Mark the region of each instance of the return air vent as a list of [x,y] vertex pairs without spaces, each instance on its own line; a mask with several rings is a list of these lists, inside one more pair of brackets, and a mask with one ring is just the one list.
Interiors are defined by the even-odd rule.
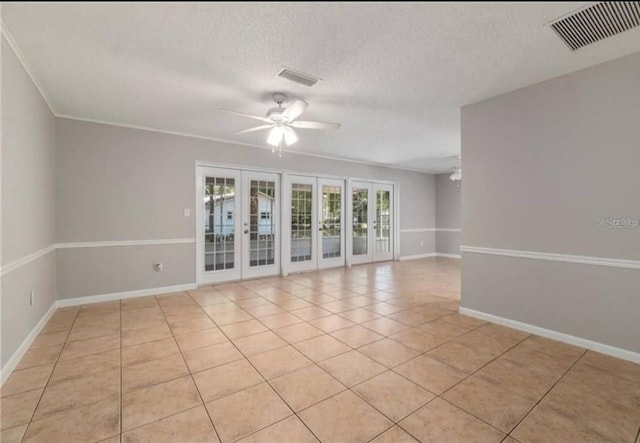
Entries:
[[573,51],[596,42],[631,29],[640,25],[640,2],[598,2],[549,24],[557,34],[569,47]]
[[278,74],[278,76],[297,83],[304,85],[308,87],[314,86],[320,79],[307,74],[302,73],[285,67]]

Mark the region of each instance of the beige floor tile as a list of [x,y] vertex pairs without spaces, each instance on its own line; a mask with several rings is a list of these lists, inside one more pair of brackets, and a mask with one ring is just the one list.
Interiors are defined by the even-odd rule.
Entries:
[[445,393],[442,398],[506,433],[510,432],[513,428],[533,407],[537,400],[528,399],[505,389],[501,385],[491,383],[475,376],[471,376]]
[[197,349],[195,349],[184,353],[184,358],[191,372],[194,373],[245,358],[243,356],[230,341]]
[[543,404],[540,404],[529,414],[525,418],[512,432],[512,436],[522,443],[547,443],[551,442],[558,443],[601,443],[613,441],[606,437],[590,429],[581,423],[561,413],[554,410]]
[[567,360],[554,357],[544,353],[539,352],[529,347],[520,344],[511,349],[499,357],[499,359],[505,359],[528,368],[537,373],[544,376],[550,376],[557,379],[564,375],[568,369],[572,366],[572,362]]
[[409,361],[395,368],[394,371],[402,375],[415,383],[436,394],[439,395],[465,378],[468,374],[429,357],[423,355]]
[[496,443],[501,442],[505,435],[483,422],[445,401],[437,398],[418,411],[411,415],[401,422],[400,426],[423,443],[461,442],[472,441],[476,443]]
[[52,384],[71,379],[108,371],[120,369],[121,353],[120,349],[114,349],[114,350],[93,354],[69,360],[59,361],[56,365],[50,380]]
[[287,345],[287,343],[271,331],[264,332],[245,337],[239,338],[232,341],[245,356],[250,356],[269,351]]
[[220,328],[229,339],[234,339],[247,336],[266,331],[269,329],[261,323],[255,319],[245,321],[223,326]]
[[282,397],[294,411],[299,411],[342,391],[347,388],[316,365],[312,365],[287,374],[272,380],[271,385]]
[[428,352],[428,356],[434,358],[463,371],[467,373],[471,373],[485,365],[495,358],[494,354],[487,353],[464,345],[454,340],[446,343]]
[[117,396],[98,403],[83,407],[62,412],[31,423],[22,442],[27,443],[55,442],[74,443],[99,442],[119,434],[120,424],[120,415],[119,410],[120,400]]
[[299,413],[300,418],[323,443],[362,443],[367,442],[394,424],[356,395],[349,390],[327,399]]
[[275,333],[289,343],[295,343],[315,337],[325,334],[324,332],[307,323],[304,322],[295,324],[274,330]]
[[340,313],[339,315],[355,323],[359,324],[367,322],[381,317],[381,315],[367,310],[362,308],[358,308],[353,310]]
[[447,322],[463,327],[475,328],[483,325],[487,323],[487,322],[457,313],[441,317],[441,320]]
[[120,371],[116,369],[71,379],[47,386],[34,416],[34,420],[69,409],[91,404],[119,395],[120,391]]
[[204,401],[207,402],[232,393],[236,392],[263,382],[263,378],[247,360],[243,359],[238,361],[219,366],[194,374],[193,378]]
[[27,423],[22,425],[0,431],[0,442],[7,443],[21,443],[22,439],[27,428]]
[[289,373],[306,366],[312,365],[314,363],[297,350],[291,346],[286,346],[263,353],[250,356],[249,359],[265,379],[269,380],[276,377]]
[[565,383],[561,380],[543,400],[542,403],[555,411],[580,423],[588,428],[612,441],[632,441],[636,437],[640,422],[640,409],[633,408],[617,403],[613,403],[602,397],[588,394],[581,389],[577,389],[573,386]]
[[176,443],[180,442],[199,443],[217,443],[219,440],[203,405],[195,408],[164,418],[123,434],[122,437],[122,443]]
[[182,378],[123,394],[122,399],[122,431],[125,432],[160,419],[197,406],[202,404],[192,378],[187,376]]
[[29,422],[31,419],[41,397],[43,390],[39,389],[18,394],[2,398],[0,402],[0,430],[9,429]]
[[388,371],[352,388],[360,396],[371,405],[395,422],[399,421],[430,401],[436,396],[432,393],[391,371]]
[[363,326],[385,336],[389,336],[409,329],[409,327],[401,323],[386,317],[381,317],[381,318],[363,323],[362,326]]
[[138,297],[129,299],[125,299],[121,300],[121,311],[128,311],[133,310],[150,307],[157,307],[158,303],[155,296],[147,296],[143,297]]
[[386,338],[359,348],[358,351],[389,368],[397,366],[417,356],[419,353],[416,351],[392,340]]
[[0,397],[4,397],[42,388],[46,385],[52,372],[54,365],[49,363],[48,365],[38,366],[26,369],[13,371],[10,376],[5,382],[0,389]]
[[371,443],[420,443],[414,439],[411,435],[397,426],[395,426],[390,429],[384,432],[370,442]]
[[213,328],[205,330],[183,335],[176,336],[175,339],[182,352],[186,352],[195,349],[201,348],[212,345],[226,342],[228,340],[218,328]]
[[68,337],[67,342],[72,342],[94,338],[120,334],[120,323],[118,318],[118,322],[114,324],[106,324],[102,325],[98,324],[94,324],[83,326],[74,325]]
[[175,355],[180,353],[175,340],[171,338],[164,339],[124,348],[122,350],[122,366],[125,367],[146,361],[168,356]]
[[627,379],[629,381],[637,383],[640,379],[640,364],[632,363],[632,362],[619,359],[592,351],[588,351],[581,361],[581,363],[594,367],[615,376]]
[[266,382],[253,387],[213,401],[206,404],[207,410],[223,443],[231,442],[244,437],[292,415],[292,411],[269,386]]
[[126,347],[170,337],[172,336],[171,330],[169,329],[168,325],[164,324],[163,325],[155,326],[148,328],[132,330],[125,330],[122,334],[122,346]]
[[281,328],[302,322],[303,320],[296,316],[287,312],[277,314],[260,318],[260,322],[262,323],[271,329],[276,329]]
[[321,336],[302,341],[294,345],[297,349],[313,361],[318,362],[334,356],[351,350],[351,348],[340,341],[328,335],[321,335]]
[[387,317],[411,327],[415,327],[423,324],[435,318],[412,310],[406,310],[391,314]]
[[542,374],[529,367],[518,364],[502,357],[500,357],[479,370],[475,375],[494,384],[500,384],[503,388],[521,396],[533,400],[538,400],[544,396],[559,378],[548,374]]
[[213,310],[206,308],[211,308],[211,306],[204,308],[214,322],[219,326],[231,324],[243,321],[251,320],[254,317],[247,312],[239,308],[233,310],[229,310],[222,312],[212,312]]
[[522,346],[529,347],[539,352],[541,352],[554,357],[564,359],[573,362],[577,361],[586,351],[585,349],[575,346],[570,345],[546,338],[533,335],[522,342]]
[[170,327],[174,335],[176,336],[204,330],[216,327],[215,323],[207,316],[202,312],[202,316],[192,317],[183,320],[171,322]]
[[16,370],[20,370],[54,363],[58,358],[62,349],[63,345],[59,344],[35,349],[29,349],[25,354],[17,365]]
[[126,367],[122,369],[122,392],[126,392],[154,385],[188,375],[189,372],[182,357],[179,354],[174,356],[164,357],[156,360],[152,360]]
[[331,333],[332,336],[337,339],[354,348],[360,347],[384,338],[385,337],[371,330],[358,325],[354,325]]
[[291,312],[306,308],[315,306],[311,303],[302,299],[294,298],[281,303],[278,303],[280,307],[289,312]]
[[[157,307],[158,314],[154,314],[153,316],[144,316],[140,315],[139,318],[131,318],[127,319],[123,318],[122,323],[122,331],[127,332],[136,330],[152,328],[156,328],[169,325],[168,324],[160,310]],[[141,310],[132,311],[137,314],[140,311],[147,311],[147,309],[139,309]]]
[[333,315],[332,313],[324,309],[320,308],[316,306],[310,306],[312,307],[303,308],[296,310],[292,311],[292,315],[293,314],[302,319],[306,321],[309,321],[328,316]]
[[385,316],[393,314],[401,311],[406,308],[396,306],[392,304],[385,302],[381,302],[366,307],[365,309],[369,310],[378,314]]
[[461,326],[444,321],[440,317],[439,319],[428,322],[421,325],[419,329],[441,338],[449,340],[457,337],[469,331],[470,328]]
[[246,308],[246,311],[253,316],[257,318],[261,318],[271,316],[282,313],[285,313],[284,309],[272,304],[266,305]]
[[63,361],[111,350],[115,349],[119,349],[121,345],[120,334],[113,335],[95,338],[66,344],[60,355],[60,360]]
[[327,333],[337,331],[337,330],[352,326],[354,325],[354,323],[344,318],[337,315],[332,315],[330,316],[322,317],[318,319],[308,322],[313,326]]
[[418,329],[410,329],[388,337],[392,340],[402,344],[419,352],[425,352],[438,346],[447,340],[433,335]]
[[296,416],[291,416],[238,441],[238,443],[265,443],[269,442],[288,443],[320,443],[303,423]]
[[344,353],[323,361],[319,365],[346,386],[351,387],[388,370],[384,367],[357,351],[352,351]]
[[570,386],[579,392],[583,391],[587,393],[607,399],[609,401],[640,410],[640,379],[635,383],[608,373],[602,371],[591,366],[579,362],[563,377],[561,383],[566,386]]
[[42,333],[38,335],[30,347],[30,349],[36,349],[51,346],[63,344],[66,340],[68,333],[65,331],[61,332],[51,333]]

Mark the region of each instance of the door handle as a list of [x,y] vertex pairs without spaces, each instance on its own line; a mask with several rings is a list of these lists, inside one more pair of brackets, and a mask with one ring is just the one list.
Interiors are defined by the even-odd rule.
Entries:
[[246,228],[244,231],[244,234],[248,234],[249,232],[248,228],[247,230]]
[[317,230],[321,231],[324,229],[321,227]]

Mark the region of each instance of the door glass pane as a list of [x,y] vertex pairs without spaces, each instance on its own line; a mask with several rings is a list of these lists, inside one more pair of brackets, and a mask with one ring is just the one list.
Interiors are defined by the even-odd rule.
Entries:
[[313,188],[311,184],[297,184],[293,183],[291,189],[291,262],[295,262],[310,261],[312,257],[312,206]]
[[274,244],[276,228],[275,215],[275,182],[271,181],[251,180],[249,194],[249,216],[250,254],[249,267],[255,267],[269,265],[273,265],[275,261],[275,253]]
[[214,271],[234,268],[235,203],[235,182],[233,178],[215,177],[205,177],[204,210],[204,226],[205,246],[204,251],[205,257],[204,261],[205,271]]
[[386,190],[378,190],[376,197],[376,252],[390,252],[391,248],[390,227],[390,191]]
[[323,186],[322,195],[322,246],[323,258],[341,257],[341,204],[342,202],[341,187],[337,186]]
[[353,207],[353,255],[368,255],[368,189],[362,189],[354,188],[352,201]]

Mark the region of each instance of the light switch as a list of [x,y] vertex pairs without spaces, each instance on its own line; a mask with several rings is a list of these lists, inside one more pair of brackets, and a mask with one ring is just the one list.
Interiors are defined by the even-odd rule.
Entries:
[[184,209],[184,215],[185,217],[189,217],[190,215],[190,209]]

